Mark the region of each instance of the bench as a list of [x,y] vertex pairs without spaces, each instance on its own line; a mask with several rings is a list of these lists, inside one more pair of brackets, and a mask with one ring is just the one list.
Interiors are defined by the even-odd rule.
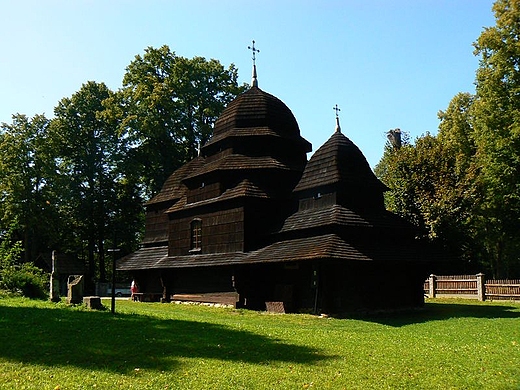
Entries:
[[132,296],[132,300],[138,302],[159,302],[163,295],[162,293],[134,293]]
[[236,307],[239,297],[238,293],[234,292],[218,292],[214,293],[177,293],[172,295],[171,298],[173,301],[188,302],[200,303],[219,304]]

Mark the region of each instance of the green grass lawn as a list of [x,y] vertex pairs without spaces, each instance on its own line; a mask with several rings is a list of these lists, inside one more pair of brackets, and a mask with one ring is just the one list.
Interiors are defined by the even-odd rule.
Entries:
[[377,315],[352,319],[321,318],[308,315],[274,315],[248,311],[187,305],[140,303],[117,300],[115,317],[109,311],[90,311],[81,306],[76,307],[18,298],[0,298],[0,389],[323,389],[520,389],[520,304],[507,302],[485,303],[455,300],[434,300],[427,303],[424,310],[405,314]]

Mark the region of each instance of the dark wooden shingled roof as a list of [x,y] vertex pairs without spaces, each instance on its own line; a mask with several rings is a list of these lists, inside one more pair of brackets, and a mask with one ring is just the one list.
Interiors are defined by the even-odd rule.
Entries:
[[142,269],[153,268],[156,266],[157,262],[164,258],[167,258],[168,254],[168,246],[160,246],[158,247],[146,247],[142,248],[137,251],[117,260],[117,269],[125,271],[138,270]]
[[319,259],[336,259],[362,261],[369,261],[373,259],[360,252],[349,244],[336,234],[327,234],[325,235],[308,237],[276,242],[266,247],[250,253],[244,261],[246,263],[260,263],[290,261],[297,261]]
[[279,133],[266,126],[255,126],[257,127],[238,128],[234,128],[229,130],[225,132],[221,132],[213,135],[210,141],[213,143],[222,139],[226,137],[232,137],[255,136],[270,136],[274,137],[283,138]]
[[347,185],[373,187],[375,190],[384,191],[388,189],[373,173],[365,157],[356,145],[349,139],[337,130],[312,156],[307,165],[300,181],[294,190],[295,192],[340,183]]
[[178,202],[166,211],[171,212],[197,207],[208,204],[241,197],[269,198],[268,194],[249,180],[248,179],[244,179],[236,186],[227,190],[217,197],[187,204],[187,197],[183,196]]
[[310,151],[311,147],[310,143],[301,137],[298,125],[291,111],[281,100],[257,87],[252,87],[247,91],[239,96],[228,105],[216,122],[212,138],[205,144],[203,148],[218,142],[225,138],[239,135],[273,135],[273,132],[280,137],[296,140],[303,144],[306,151]]
[[268,156],[254,157],[237,154],[231,154],[206,164],[198,169],[191,172],[186,178],[189,179],[206,174],[213,171],[223,171],[255,169],[279,169],[286,170],[297,169],[297,167],[292,167],[272,157]]
[[196,170],[203,166],[205,160],[201,157],[197,157],[182,166],[171,175],[168,178],[165,182],[160,192],[145,204],[148,205],[159,203],[171,200],[180,199],[184,195],[186,188],[182,181],[186,177],[195,170]]
[[301,210],[287,218],[280,232],[299,230],[325,226],[336,225],[357,227],[400,228],[411,229],[413,228],[409,223],[398,216],[385,210],[375,213],[366,213],[360,214],[343,206],[335,204],[327,207]]
[[340,225],[373,227],[371,223],[356,213],[340,205],[333,205],[329,207],[316,209],[308,209],[300,211],[288,217],[280,231],[283,232],[311,228],[327,225]]
[[164,269],[169,268],[184,268],[246,264],[293,261],[320,259],[337,259],[367,261],[371,259],[351,246],[338,236],[333,234],[320,236],[278,242],[256,251],[209,254],[200,254],[181,256],[166,256],[167,247],[151,248],[143,248],[118,261],[118,270],[136,270],[146,268]]
[[354,247],[336,234],[325,234],[325,235],[293,239],[276,242],[258,250],[250,252],[238,252],[211,254],[201,254],[181,256],[167,256],[167,247],[149,248],[144,248],[118,261],[118,270],[137,270],[145,268],[163,269],[170,268],[187,268],[250,264],[315,260],[319,259],[326,260],[359,261],[402,261],[406,262],[425,261],[430,261],[442,255],[441,251],[433,253],[430,248],[425,246],[418,242],[403,247],[398,241],[392,246],[387,243],[383,246],[375,243],[365,247]]

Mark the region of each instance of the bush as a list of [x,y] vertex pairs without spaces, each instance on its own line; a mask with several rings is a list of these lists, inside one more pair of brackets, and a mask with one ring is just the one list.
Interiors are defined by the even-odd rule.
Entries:
[[25,263],[21,265],[11,265],[0,270],[0,289],[4,289],[12,292],[17,293],[29,298],[47,298],[47,287],[48,277],[42,270],[30,263]]
[[12,293],[30,298],[46,298],[48,289],[47,284],[49,280],[48,275],[32,263],[23,263],[21,260],[21,254],[23,250],[22,242],[18,241],[13,244],[6,238],[0,242],[0,291],[5,290]]

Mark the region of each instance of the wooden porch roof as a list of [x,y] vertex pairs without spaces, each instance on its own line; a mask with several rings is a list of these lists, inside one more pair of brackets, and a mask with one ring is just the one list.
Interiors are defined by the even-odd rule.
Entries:
[[134,270],[149,269],[154,268],[158,261],[164,258],[168,257],[168,246],[160,246],[158,247],[147,247],[141,248],[135,252],[121,258],[116,261],[117,270],[121,270],[125,271]]
[[393,247],[386,244],[384,248],[376,245],[364,248],[355,247],[336,234],[327,234],[319,236],[315,236],[279,241],[256,251],[209,254],[199,254],[180,256],[167,256],[167,247],[143,248],[119,260],[117,266],[117,270],[128,270],[186,268],[236,265],[316,260],[361,261],[424,261],[433,260],[433,256],[425,252],[425,246],[412,244],[404,248],[398,243]]
[[167,256],[167,247],[149,248],[143,248],[119,260],[117,266],[117,270],[138,270],[143,269],[209,267],[214,266],[297,261],[331,258],[349,260],[372,260],[352,247],[338,236],[333,234],[297,239],[277,242],[257,251],[209,254],[198,254],[182,256]]

